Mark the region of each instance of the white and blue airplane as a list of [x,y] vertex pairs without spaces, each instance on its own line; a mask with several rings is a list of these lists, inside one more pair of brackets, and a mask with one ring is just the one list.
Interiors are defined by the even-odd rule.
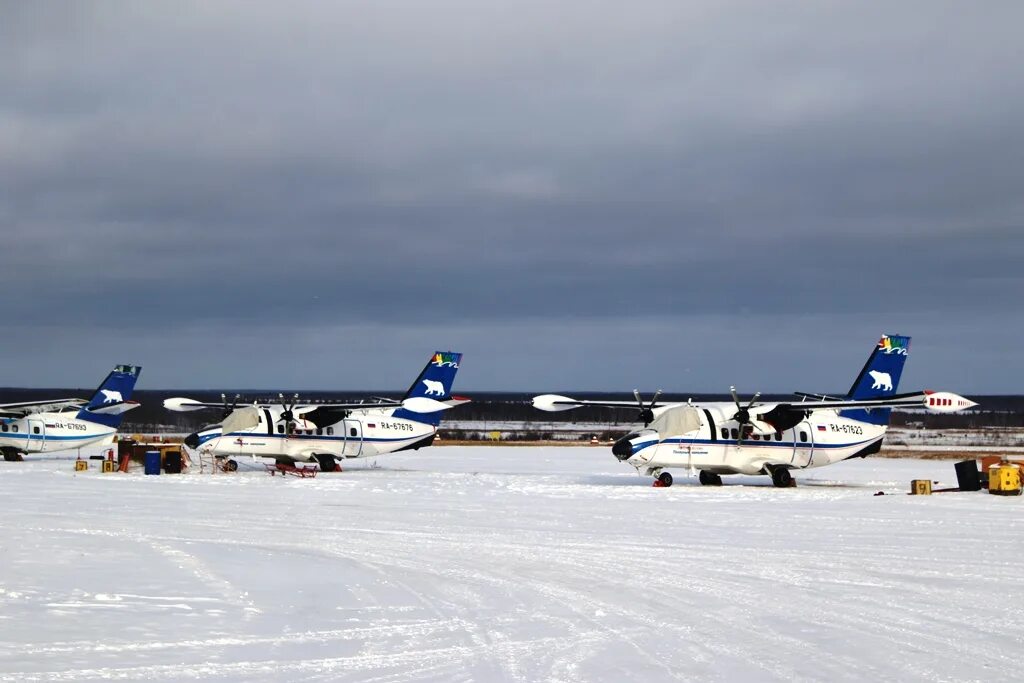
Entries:
[[376,399],[352,403],[298,403],[298,394],[289,401],[282,395],[278,403],[254,403],[240,408],[226,403],[205,403],[182,397],[165,399],[164,408],[178,412],[208,409],[222,409],[222,422],[205,427],[183,440],[188,448],[221,460],[223,469],[232,471],[238,468],[237,457],[247,456],[274,459],[279,466],[289,466],[298,461],[317,462],[322,471],[335,471],[338,459],[361,458],[429,446],[435,438],[443,411],[469,401],[450,394],[463,354],[439,351],[434,353],[402,400]]
[[106,445],[113,442],[124,413],[138,406],[138,402],[132,401],[131,396],[142,367],[118,364],[110,373],[88,401],[75,398],[0,404],[0,448],[6,461],[21,461],[24,454],[73,449],[91,445]]
[[954,393],[925,391],[897,395],[897,388],[910,345],[910,337],[887,334],[880,339],[847,395],[839,399],[820,394],[797,393],[798,401],[758,404],[759,392],[744,406],[731,386],[733,402],[695,404],[691,402],[658,405],[659,390],[647,406],[635,390],[636,403],[625,401],[581,401],[551,393],[533,398],[533,406],[544,411],[563,411],[585,406],[624,407],[638,405],[644,428],[629,433],[612,445],[613,456],[656,478],[656,485],[671,486],[673,477],[666,469],[676,468],[699,472],[699,482],[704,485],[722,485],[721,474],[769,475],[777,488],[792,485],[792,471],[818,467],[879,452],[893,407],[924,409],[933,412],[947,413],[971,408],[978,404]]

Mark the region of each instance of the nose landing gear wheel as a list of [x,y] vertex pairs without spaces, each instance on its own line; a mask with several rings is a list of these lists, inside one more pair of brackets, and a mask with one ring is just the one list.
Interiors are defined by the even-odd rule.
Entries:
[[707,471],[701,470],[699,473],[699,483],[706,486],[722,486],[722,480],[720,475]]
[[234,472],[238,470],[238,465],[236,461],[231,458],[223,463],[222,467],[223,471],[228,472]]
[[663,472],[658,475],[656,482],[658,486],[665,487],[670,487],[673,483],[673,479],[672,475],[668,472]]

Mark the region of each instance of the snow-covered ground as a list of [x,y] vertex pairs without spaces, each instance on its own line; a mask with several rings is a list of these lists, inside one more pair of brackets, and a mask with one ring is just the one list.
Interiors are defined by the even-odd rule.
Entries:
[[0,528],[0,681],[67,680],[399,681],[414,680],[1015,680],[1024,643],[1024,616],[1019,599],[1024,558],[1024,500],[975,492],[917,497],[903,495],[914,477],[956,484],[951,462],[863,459],[797,475],[798,488],[778,491],[757,477],[704,489],[678,471],[676,487],[656,489],[601,448],[434,447],[417,453],[386,456],[308,481],[251,471],[230,475],[75,474],[68,459],[0,464],[4,522]]

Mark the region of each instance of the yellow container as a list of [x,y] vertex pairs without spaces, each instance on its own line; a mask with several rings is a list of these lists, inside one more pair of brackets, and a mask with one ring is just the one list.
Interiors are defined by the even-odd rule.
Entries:
[[80,471],[84,471],[88,470],[88,461],[79,459],[76,459],[74,468],[76,472]]
[[116,465],[115,461],[111,460],[102,460],[102,473],[112,473],[116,471]]
[[989,468],[989,492],[998,495],[1021,495],[1022,491],[1021,475],[1020,466],[1015,464],[1003,462],[998,465],[994,465]]
[[931,480],[912,480],[911,485],[911,495],[932,495],[932,484]]

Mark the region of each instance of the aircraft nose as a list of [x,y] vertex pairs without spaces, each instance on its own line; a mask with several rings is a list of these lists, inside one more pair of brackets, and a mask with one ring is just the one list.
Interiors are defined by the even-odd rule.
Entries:
[[197,449],[200,443],[200,438],[198,433],[193,433],[184,438],[184,445],[191,449]]
[[635,434],[630,433],[616,441],[612,448],[612,452],[615,457],[621,461],[628,460],[632,455],[633,450],[632,439],[635,435]]

